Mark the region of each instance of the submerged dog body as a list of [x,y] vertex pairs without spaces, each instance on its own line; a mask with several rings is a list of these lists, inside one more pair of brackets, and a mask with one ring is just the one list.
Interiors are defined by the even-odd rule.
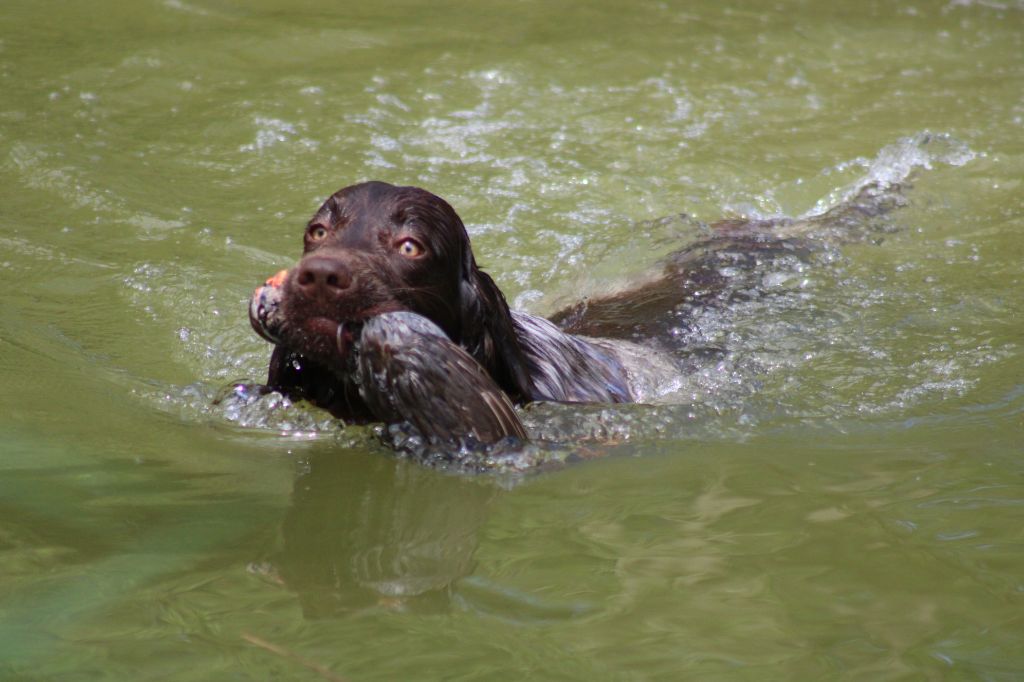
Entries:
[[[789,223],[722,223],[711,237],[673,255],[660,278],[640,288],[608,298],[585,301],[554,316],[557,323],[511,309],[491,277],[477,266],[463,222],[447,202],[424,189],[369,182],[344,188],[327,199],[305,228],[303,256],[295,267],[278,275],[255,292],[249,312],[253,328],[276,345],[270,364],[268,387],[299,398],[306,398],[349,421],[401,421],[434,425],[431,436],[442,439],[470,434],[488,440],[525,433],[509,421],[511,412],[497,402],[472,398],[499,392],[505,404],[537,401],[622,403],[640,399],[674,366],[652,345],[638,345],[633,339],[655,340],[666,328],[673,308],[714,288],[718,271],[710,257],[727,249],[756,256],[804,251],[808,245],[775,229]],[[874,202],[851,201],[843,211],[877,212]],[[463,398],[463,407],[436,398],[447,391]],[[387,395],[404,382],[416,390],[403,396]],[[373,347],[376,375],[360,359]],[[425,325],[394,313],[411,313],[430,321]],[[372,381],[371,376],[390,376],[386,382]],[[479,365],[478,373],[467,369],[467,362]]]

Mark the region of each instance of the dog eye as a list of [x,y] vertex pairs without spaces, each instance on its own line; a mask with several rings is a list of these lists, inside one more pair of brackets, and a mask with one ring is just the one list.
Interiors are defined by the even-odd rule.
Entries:
[[322,241],[328,234],[328,229],[321,225],[314,225],[309,227],[307,232],[311,241]]
[[397,248],[400,254],[408,258],[416,258],[420,256],[424,253],[425,249],[419,242],[412,238],[405,238],[397,243]]

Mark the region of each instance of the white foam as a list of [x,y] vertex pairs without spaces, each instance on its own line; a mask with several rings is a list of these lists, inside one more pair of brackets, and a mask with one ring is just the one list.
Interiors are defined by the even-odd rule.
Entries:
[[[977,154],[964,143],[945,133],[933,133],[929,131],[923,131],[912,136],[899,139],[896,143],[883,147],[873,159],[864,161],[866,168],[864,175],[848,185],[837,188],[817,202],[814,207],[800,217],[809,218],[822,215],[831,209],[853,198],[868,186],[875,185],[883,189],[905,182],[914,170],[920,168],[928,170],[938,164],[962,166],[976,158]],[[834,168],[840,170],[849,166],[851,162],[843,162]]]

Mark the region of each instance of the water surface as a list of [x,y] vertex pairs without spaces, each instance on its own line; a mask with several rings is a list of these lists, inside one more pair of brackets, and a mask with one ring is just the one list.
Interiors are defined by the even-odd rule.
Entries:
[[[1024,279],[1024,9],[1019,2],[804,2],[368,3],[171,0],[164,2],[8,2],[0,16],[0,466],[0,678],[21,680],[398,679],[1020,679],[1024,672]],[[544,314],[584,294],[609,291],[645,276],[661,257],[699,237],[702,220],[816,215],[868,182],[897,183],[907,204],[808,260],[758,270],[747,295],[720,307],[694,307],[679,329],[701,359],[656,406],[535,407],[523,413],[529,427],[598,459],[533,477],[459,476],[395,458],[368,429],[347,427],[304,404],[213,405],[232,380],[260,381],[270,350],[248,327],[245,305],[251,288],[298,256],[303,223],[323,198],[342,185],[372,178],[427,187],[455,205],[471,232],[479,260],[518,307]]]

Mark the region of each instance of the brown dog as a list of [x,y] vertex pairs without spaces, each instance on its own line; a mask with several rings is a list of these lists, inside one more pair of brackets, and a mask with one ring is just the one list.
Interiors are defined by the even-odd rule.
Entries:
[[340,189],[322,205],[305,229],[303,256],[295,267],[274,277],[254,293],[249,313],[254,329],[276,345],[270,364],[268,387],[298,398],[306,398],[347,420],[410,421],[429,437],[442,440],[469,435],[484,442],[526,434],[509,404],[536,401],[583,402],[631,402],[643,397],[658,380],[679,369],[666,354],[624,339],[655,338],[678,320],[677,306],[721,289],[721,256],[728,255],[728,262],[805,254],[813,247],[794,225],[838,225],[852,216],[875,215],[890,206],[873,187],[840,207],[808,221],[722,222],[713,227],[708,238],[674,254],[666,263],[661,277],[634,291],[580,303],[549,320],[510,310],[499,288],[476,264],[463,222],[447,202],[424,189],[369,182]]

